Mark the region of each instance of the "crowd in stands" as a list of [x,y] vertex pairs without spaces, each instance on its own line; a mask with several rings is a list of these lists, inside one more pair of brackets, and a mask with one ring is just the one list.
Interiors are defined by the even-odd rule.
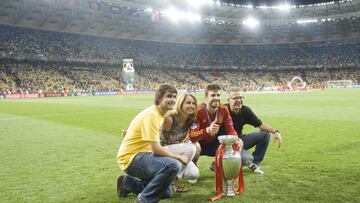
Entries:
[[226,66],[230,66],[240,67],[244,69],[253,68],[257,68],[264,69],[295,66],[306,67],[352,67],[360,65],[360,43],[340,45],[334,44],[327,45],[325,44],[313,46],[308,45],[270,46],[214,45],[186,45],[165,43],[115,39],[54,32],[42,31],[31,29],[10,27],[10,26],[0,26],[0,39],[2,43],[0,47],[2,51],[11,56],[26,57],[35,57],[46,60],[55,61],[99,62],[120,63],[122,59],[127,58],[135,59],[135,65],[143,67],[146,66],[160,68],[172,67],[177,68],[191,67],[216,68]]
[[294,45],[282,46],[200,45],[187,45],[116,39],[44,31],[0,25],[0,94],[22,92],[64,92],[83,93],[101,91],[119,91],[125,87],[120,70],[123,58],[133,58],[136,72],[134,83],[135,89],[142,90],[153,90],[160,84],[165,82],[170,83],[181,89],[197,90],[201,89],[211,82],[217,81],[225,87],[234,86],[240,86],[246,91],[259,90],[284,86],[295,76],[299,76],[311,87],[318,88],[324,86],[327,80],[351,80],[355,83],[360,83],[360,43],[335,45]]
[[109,91],[120,91],[121,87],[119,80],[119,70],[115,70],[114,68],[105,68],[100,66],[90,67],[83,67],[60,65],[46,62],[48,63],[0,63],[0,93],[49,93],[56,93],[60,92],[65,93],[83,93]]
[[[136,90],[149,91],[156,89],[162,83],[170,83],[180,89],[186,89],[190,91],[202,89],[210,83],[216,81],[222,85],[225,89],[229,87],[236,86],[242,87],[243,91],[252,91],[273,90],[278,90],[279,86],[286,87],[289,81],[297,75],[306,82],[309,88],[323,88],[328,80],[351,80],[355,83],[360,83],[360,69],[356,68],[326,69],[309,69],[287,70],[230,70],[226,71],[208,70],[204,70],[158,69],[156,70],[152,69],[140,68],[136,70],[135,79],[133,83]],[[47,62],[43,63],[0,63],[0,94],[21,93],[46,93],[50,92],[83,93],[115,91],[119,92],[125,89],[126,86],[121,76],[121,69],[113,66],[99,66],[83,67],[71,65],[64,65],[51,63]]]

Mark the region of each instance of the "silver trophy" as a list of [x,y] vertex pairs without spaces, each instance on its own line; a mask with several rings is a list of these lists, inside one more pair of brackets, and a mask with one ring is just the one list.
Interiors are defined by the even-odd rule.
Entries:
[[236,174],[239,174],[241,167],[241,157],[240,152],[236,151],[233,150],[232,145],[232,144],[238,140],[238,136],[228,135],[223,135],[218,137],[218,139],[220,143],[225,145],[225,149],[222,160],[222,166],[224,173],[224,186],[223,195],[229,196],[233,196],[236,195],[236,194],[231,184],[232,179],[238,175]]

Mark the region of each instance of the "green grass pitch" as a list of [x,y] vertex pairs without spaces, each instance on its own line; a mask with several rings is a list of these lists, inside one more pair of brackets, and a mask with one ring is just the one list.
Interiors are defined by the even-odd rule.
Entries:
[[[153,95],[137,95],[135,96],[83,97],[49,98],[20,100],[0,100],[0,202],[134,202],[135,195],[120,199],[116,195],[116,177],[121,174],[115,159],[122,138],[120,135],[121,129],[126,128],[134,116],[140,111],[153,103]],[[262,120],[281,130],[285,145],[281,150],[271,141],[262,168],[266,175],[255,175],[245,168],[245,193],[235,197],[223,197],[217,202],[360,202],[360,89],[332,89],[318,92],[267,94],[246,94],[245,104],[249,105]],[[210,197],[214,195],[213,186],[213,174],[208,168],[212,158],[202,156],[199,163],[201,176],[196,185],[187,185],[191,192],[180,194],[175,194],[174,198],[163,202],[208,202]],[[246,127],[245,132],[256,130],[251,127]],[[203,101],[203,93],[197,95],[199,100]],[[225,95],[221,100],[225,102]]]

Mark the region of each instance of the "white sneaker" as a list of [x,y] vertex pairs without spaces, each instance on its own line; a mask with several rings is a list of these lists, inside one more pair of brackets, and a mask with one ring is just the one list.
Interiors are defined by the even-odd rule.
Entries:
[[194,184],[197,182],[197,179],[193,179],[195,180],[188,180],[189,183]]
[[253,165],[249,165],[249,168],[256,174],[258,174],[263,175],[264,173],[260,168],[260,167],[255,164],[251,164]]
[[258,167],[254,170],[253,171],[254,173],[263,175],[265,173]]

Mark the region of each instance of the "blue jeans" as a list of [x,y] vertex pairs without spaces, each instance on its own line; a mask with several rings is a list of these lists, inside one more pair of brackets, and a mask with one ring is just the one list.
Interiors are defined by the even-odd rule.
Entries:
[[[241,138],[243,142],[243,149],[247,150],[255,146],[255,150],[252,154],[253,158],[253,163],[259,165],[264,158],[270,139],[271,136],[270,133],[263,131],[257,131],[259,132],[255,132],[239,136],[240,140]],[[246,157],[246,155],[243,155],[243,151],[242,153],[242,157]]]
[[169,198],[172,196],[171,183],[179,172],[182,167],[182,163],[177,160],[169,157],[164,157],[156,156],[152,153],[138,153],[134,158],[129,166],[125,171],[126,174],[123,180],[123,187],[127,190],[136,194],[138,194],[138,199],[140,199],[146,203],[152,203],[159,202],[160,199]]

